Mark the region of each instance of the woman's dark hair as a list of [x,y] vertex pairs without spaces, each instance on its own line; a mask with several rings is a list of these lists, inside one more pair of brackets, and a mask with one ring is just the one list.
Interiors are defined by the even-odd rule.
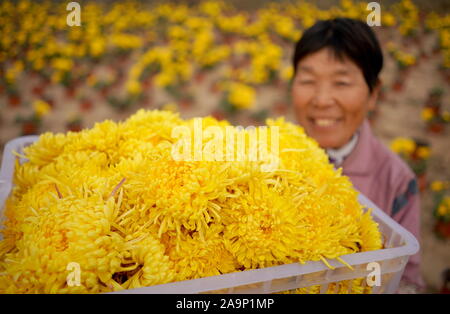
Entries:
[[371,93],[379,81],[378,77],[383,65],[383,54],[378,39],[370,27],[365,23],[358,20],[347,18],[334,18],[336,19],[319,21],[311,27],[305,31],[301,38],[296,44],[293,58],[294,74],[297,72],[297,65],[303,58],[324,48],[329,48],[338,59],[342,60],[346,57],[353,61],[362,71]]

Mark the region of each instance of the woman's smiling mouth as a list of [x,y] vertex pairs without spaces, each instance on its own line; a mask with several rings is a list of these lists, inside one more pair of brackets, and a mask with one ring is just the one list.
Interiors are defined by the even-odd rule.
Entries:
[[329,128],[334,127],[340,123],[343,119],[341,118],[309,118],[309,121],[314,125],[312,126],[323,128]]

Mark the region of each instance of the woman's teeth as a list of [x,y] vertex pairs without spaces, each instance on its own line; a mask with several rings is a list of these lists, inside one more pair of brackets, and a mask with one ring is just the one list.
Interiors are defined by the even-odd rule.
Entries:
[[333,119],[315,119],[315,124],[319,126],[324,127],[330,126],[336,123],[337,120]]

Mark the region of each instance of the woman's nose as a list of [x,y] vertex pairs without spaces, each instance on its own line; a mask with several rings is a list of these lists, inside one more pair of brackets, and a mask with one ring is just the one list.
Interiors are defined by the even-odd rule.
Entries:
[[323,108],[333,106],[335,103],[335,99],[331,87],[326,84],[322,84],[317,87],[315,94],[313,98],[313,106],[320,108]]

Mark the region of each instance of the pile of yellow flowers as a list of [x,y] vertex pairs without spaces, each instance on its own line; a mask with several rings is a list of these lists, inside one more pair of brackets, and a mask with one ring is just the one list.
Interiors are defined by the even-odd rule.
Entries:
[[[183,120],[174,112],[141,110],[123,122],[104,121],[80,132],[62,134],[45,133],[22,153],[29,161],[16,165],[13,190],[5,205],[4,239],[0,243],[0,291],[4,293],[97,293],[159,284],[291,263],[336,259],[346,264],[340,255],[382,249],[381,235],[369,212],[364,212],[350,181],[330,164],[325,153],[314,140],[307,137],[302,128],[280,119],[267,121],[269,135],[273,126],[279,129],[279,165],[271,171],[263,171],[261,161],[174,161],[171,152],[177,140],[172,137],[173,128],[184,125],[191,130],[196,127],[194,120]],[[249,130],[239,130],[225,122],[206,117],[201,119],[203,130],[211,126],[224,130],[231,127],[234,133],[243,132],[248,155]],[[68,265],[80,265],[80,285],[67,285]],[[355,285],[353,291],[368,292],[368,288]],[[202,143],[208,145],[206,136]]]

